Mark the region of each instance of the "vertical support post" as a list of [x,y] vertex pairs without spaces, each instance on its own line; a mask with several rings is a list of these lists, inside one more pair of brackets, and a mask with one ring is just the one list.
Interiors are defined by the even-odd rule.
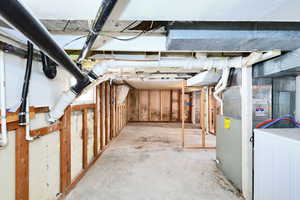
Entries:
[[83,169],[87,169],[88,165],[88,137],[87,120],[87,109],[85,109],[83,110],[82,125],[83,123],[82,128],[83,126],[82,131],[83,147]]
[[173,102],[173,98],[172,100],[173,96],[173,90],[170,90],[170,109],[169,120],[171,123],[172,120],[173,107],[172,109]]
[[242,192],[245,198],[248,200],[252,199],[252,162],[253,157],[252,156],[252,144],[250,141],[253,134],[253,130],[252,108],[253,104],[252,99],[252,67],[242,67],[242,90],[241,94],[242,106]]
[[108,105],[109,107],[108,100],[109,100],[108,97],[108,84],[110,83],[106,82],[105,83],[105,146],[108,145],[108,135],[109,137],[108,128],[109,128],[108,125],[108,118],[109,120],[108,113]]
[[16,185],[15,187],[16,199],[21,200],[29,200],[29,145],[25,138],[25,127],[19,127],[16,131],[16,150],[15,154],[16,158],[15,157],[16,163],[15,169],[16,171]]
[[163,121],[163,108],[162,110],[163,104],[162,91],[163,90],[158,91],[160,92],[160,120]]
[[71,184],[71,107],[69,106],[66,110],[63,116],[61,121],[60,140],[60,190],[62,193],[66,191],[67,187]]
[[101,83],[100,86],[100,138],[99,136],[100,142],[100,149],[102,152],[103,148],[103,126],[104,128],[103,123],[103,83]]
[[206,137],[205,133],[206,135],[205,120],[205,103],[206,91],[203,87],[201,90],[200,99],[200,118],[201,124],[200,122],[201,126],[201,146],[204,147],[206,146]]
[[150,90],[148,90],[148,121],[151,121],[151,109],[150,96]]
[[184,103],[185,87],[186,84],[185,80],[182,80],[182,90],[181,95],[182,93],[181,104],[181,111],[182,127],[182,148],[184,148],[185,144],[185,130],[184,132],[185,126],[185,119],[184,115],[185,111],[184,110],[185,108],[183,107],[185,107]]
[[178,100],[177,105],[178,103],[178,117],[177,121],[180,122],[181,118],[181,92],[182,91],[178,90],[177,95],[178,95],[178,99],[176,100]]
[[110,85],[110,140],[112,140],[114,136],[114,106],[115,102],[114,95],[114,88],[113,90],[114,86],[112,85]]
[[99,115],[99,86],[97,86],[96,89],[96,101],[94,111],[94,140],[93,149],[94,157],[98,155],[98,131]]

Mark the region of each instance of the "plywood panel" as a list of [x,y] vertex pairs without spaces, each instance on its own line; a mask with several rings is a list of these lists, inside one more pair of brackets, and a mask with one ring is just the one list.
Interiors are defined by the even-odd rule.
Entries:
[[88,110],[87,115],[87,123],[88,139],[88,149],[87,153],[88,163],[91,163],[94,157],[94,111],[92,110]]
[[170,119],[172,115],[171,114],[171,106],[173,103],[173,101],[171,101],[171,91],[167,90],[162,90],[161,93],[161,102],[162,100],[161,104],[162,108],[161,107],[162,115],[161,114],[162,118],[161,120],[164,121],[171,121],[171,119]]
[[71,177],[73,181],[78,175],[79,175],[82,170],[82,155],[83,151],[82,144],[82,112],[78,111],[74,111],[76,112],[72,112],[71,125],[71,172]]
[[192,101],[191,101],[192,99],[190,93],[188,93],[184,95],[185,99],[184,100],[184,107],[185,105],[184,112],[185,122],[191,122],[191,107]]
[[15,151],[15,141],[16,131],[10,131],[8,135],[9,135],[9,145],[5,148],[0,150],[0,163],[1,167],[0,174],[0,189],[1,199],[6,199],[10,200],[10,199],[14,200],[15,198]]
[[149,91],[144,90],[140,90],[142,91],[139,91],[139,121],[149,121]]
[[59,131],[51,134],[44,136],[33,142],[29,146],[29,199],[55,199],[60,192],[60,142]]
[[160,108],[161,104],[160,99],[161,101],[160,92],[159,90],[150,90],[150,95],[149,93],[150,100],[149,105],[150,103],[150,116],[149,121],[160,121],[161,119],[161,115]]
[[129,93],[129,120],[132,121],[138,121],[139,119],[139,101],[138,90],[131,90]]
[[180,91],[178,90],[174,91],[172,93],[172,117],[171,121],[179,121],[180,119],[180,102],[179,104],[180,98]]

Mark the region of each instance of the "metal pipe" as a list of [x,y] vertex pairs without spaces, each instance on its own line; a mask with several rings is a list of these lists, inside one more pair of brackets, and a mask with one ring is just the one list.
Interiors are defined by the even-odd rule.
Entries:
[[76,64],[71,60],[67,54],[55,41],[50,34],[42,24],[17,0],[0,0],[0,13],[3,18],[12,26],[17,30],[24,34],[29,40],[37,46],[59,65],[63,67],[75,77],[77,81],[77,86],[73,89],[78,95],[84,87],[90,83],[87,75],[83,74]]
[[112,11],[117,2],[117,0],[102,0],[102,2],[97,14],[96,19],[93,25],[92,30],[90,30],[83,48],[76,62],[80,64],[85,58],[87,54],[91,49],[94,43],[97,38],[99,33],[102,29],[104,25]]
[[19,125],[22,126],[26,125],[26,112],[27,100],[29,88],[31,74],[33,57],[33,45],[32,43],[28,41],[27,45],[28,47],[27,61],[25,73],[23,86],[21,99],[21,103],[19,115]]
[[1,134],[0,143],[0,147],[4,147],[8,145],[8,138],[7,125],[6,106],[6,93],[5,74],[5,70],[4,55],[3,51],[0,50],[0,89],[1,107]]

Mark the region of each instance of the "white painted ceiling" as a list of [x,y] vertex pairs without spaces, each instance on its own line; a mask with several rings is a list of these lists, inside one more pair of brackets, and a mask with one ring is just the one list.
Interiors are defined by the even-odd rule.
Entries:
[[[119,0],[117,7],[114,11],[113,18],[119,20],[129,20],[182,21],[300,21],[300,16],[299,12],[300,2],[299,0],[217,0],[189,0],[185,1],[179,0]],[[39,19],[80,20],[94,19],[97,11],[100,4],[101,0],[42,0],[22,0],[35,14]]]

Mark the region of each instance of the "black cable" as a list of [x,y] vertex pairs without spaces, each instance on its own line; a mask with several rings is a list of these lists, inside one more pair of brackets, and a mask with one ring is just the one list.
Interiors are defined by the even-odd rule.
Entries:
[[19,125],[22,126],[26,125],[26,109],[27,99],[29,88],[30,79],[31,75],[32,68],[33,54],[33,45],[32,43],[28,41],[27,44],[28,48],[27,53],[27,62],[26,69],[25,73],[23,86],[22,93],[20,110],[19,117]]

